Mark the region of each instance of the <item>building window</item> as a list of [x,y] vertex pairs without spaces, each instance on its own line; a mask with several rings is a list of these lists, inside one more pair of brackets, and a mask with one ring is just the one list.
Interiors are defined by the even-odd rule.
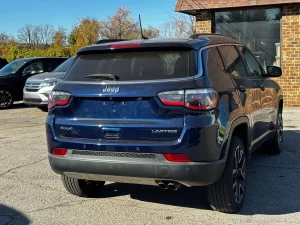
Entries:
[[215,33],[217,33],[231,36],[245,44],[254,54],[264,68],[271,65],[280,66],[280,30],[281,8],[273,8],[269,9],[261,8],[259,9],[232,10],[224,11],[219,11],[215,12],[214,19],[214,29]]

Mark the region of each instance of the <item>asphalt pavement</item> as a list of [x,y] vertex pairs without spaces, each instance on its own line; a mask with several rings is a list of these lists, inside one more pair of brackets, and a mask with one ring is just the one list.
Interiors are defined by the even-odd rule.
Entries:
[[101,198],[97,199],[80,198],[67,193],[63,186],[59,176],[52,171],[48,163],[44,121],[48,114],[35,108],[29,108],[21,104],[15,104],[13,108],[8,110],[0,110],[0,225],[24,225],[31,224],[52,225],[103,224],[107,225],[112,224],[226,224],[300,224],[300,109],[284,109],[284,149],[282,155],[272,156],[260,152],[254,153],[247,165],[248,180],[246,198],[242,210],[237,214],[227,214],[211,211],[205,198],[205,188],[181,188],[177,191],[164,191],[156,187],[137,185],[109,183],[105,185],[105,192]]

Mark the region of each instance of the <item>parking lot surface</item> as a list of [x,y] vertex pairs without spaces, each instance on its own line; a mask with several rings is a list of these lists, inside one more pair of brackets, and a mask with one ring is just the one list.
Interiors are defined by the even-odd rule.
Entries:
[[242,209],[236,216],[212,211],[205,200],[205,188],[181,188],[175,192],[161,190],[157,187],[152,187],[137,185],[109,183],[105,185],[105,192],[100,199],[90,199],[75,197],[66,192],[58,175],[53,172],[48,164],[44,122],[47,114],[35,108],[29,108],[21,104],[15,104],[12,109],[0,111],[0,225],[47,224],[141,224],[299,224],[300,214],[300,109],[284,109],[284,152],[278,156],[270,156],[260,152],[254,154],[247,165],[248,180],[246,198]]

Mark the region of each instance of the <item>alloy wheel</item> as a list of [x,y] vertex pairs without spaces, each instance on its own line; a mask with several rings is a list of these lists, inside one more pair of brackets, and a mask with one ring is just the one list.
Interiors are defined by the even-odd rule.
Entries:
[[233,175],[233,190],[235,198],[235,200],[237,203],[241,203],[244,197],[245,192],[246,180],[246,167],[245,169],[246,160],[245,153],[243,147],[239,145],[239,146],[236,147],[234,156]]
[[0,108],[6,108],[11,105],[12,101],[13,101],[12,96],[10,92],[5,90],[0,90]]

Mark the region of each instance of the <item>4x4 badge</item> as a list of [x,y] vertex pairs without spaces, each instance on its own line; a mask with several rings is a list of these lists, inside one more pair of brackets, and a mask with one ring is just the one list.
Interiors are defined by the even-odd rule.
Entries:
[[102,91],[104,92],[108,92],[115,93],[119,92],[120,88],[118,87],[110,87],[106,86]]

